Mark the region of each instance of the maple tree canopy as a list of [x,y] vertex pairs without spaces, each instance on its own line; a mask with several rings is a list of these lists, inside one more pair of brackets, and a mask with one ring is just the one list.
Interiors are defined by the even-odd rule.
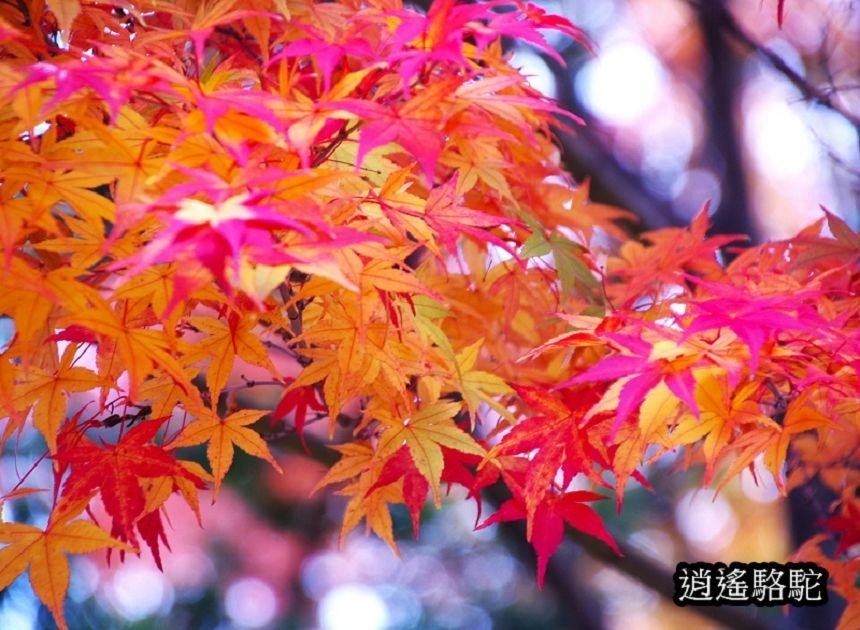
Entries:
[[[438,506],[448,484],[464,485],[471,499],[498,482],[511,497],[481,524],[523,518],[538,558],[539,582],[568,525],[616,546],[591,502],[614,496],[620,510],[629,479],[648,484],[640,469],[647,457],[680,450],[718,488],[759,459],[784,493],[816,476],[839,497],[824,528],[797,555],[828,567],[832,587],[849,601],[842,627],[858,627],[860,600],[854,580],[860,560],[846,553],[860,538],[857,455],[860,438],[860,237],[831,212],[792,239],[744,249],[734,236],[709,236],[706,210],[687,229],[662,229],[631,240],[616,221],[632,219],[627,212],[588,201],[588,183],[576,183],[561,168],[553,127],[577,123],[508,64],[501,41],[512,37],[558,57],[541,34],[549,28],[588,47],[587,36],[566,20],[516,0],[461,4],[437,1],[425,15],[394,0],[243,0],[109,3],[73,0],[24,0],[0,4],[0,205],[0,312],[14,322],[15,336],[0,353],[0,411],[3,443],[35,430],[42,436],[56,487],[30,488],[25,471],[3,501],[41,490],[53,493],[53,510],[45,530],[11,521],[0,525],[0,589],[25,572],[61,628],[69,573],[66,554],[116,548],[122,555],[148,546],[160,566],[164,502],[176,492],[196,511],[199,490],[212,486],[216,496],[238,448],[278,466],[264,438],[264,418],[302,434],[307,423],[327,417],[341,457],[321,482],[348,497],[343,533],[363,522],[396,550],[389,504],[405,503],[418,533],[420,512],[428,497]],[[276,410],[240,409],[236,399],[249,366],[266,372],[283,393]],[[204,445],[209,470],[181,455],[193,445]],[[110,520],[107,531],[90,519],[92,502],[99,500]],[[818,544],[829,536],[838,539],[837,556],[825,557]],[[74,406],[76,393],[93,390],[92,403]],[[737,247],[731,264],[721,263],[720,248]]]

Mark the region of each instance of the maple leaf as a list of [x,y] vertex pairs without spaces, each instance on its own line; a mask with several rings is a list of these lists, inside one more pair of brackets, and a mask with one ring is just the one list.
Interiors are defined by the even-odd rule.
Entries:
[[152,552],[153,558],[159,570],[163,570],[162,562],[160,552],[160,544],[164,544],[170,550],[170,546],[162,522],[160,510],[156,509],[139,518],[137,522],[137,527],[141,537]]
[[213,502],[217,497],[221,484],[233,461],[235,445],[249,454],[269,462],[277,471],[283,472],[272,456],[268,447],[259,434],[246,427],[259,419],[269,411],[247,409],[236,412],[222,419],[215,411],[207,407],[194,406],[190,410],[198,419],[187,425],[171,444],[171,448],[176,448],[207,443],[207,455],[214,478]]
[[485,451],[473,438],[454,423],[453,418],[461,408],[461,403],[440,401],[417,411],[412,416],[400,419],[394,417],[383,419],[386,427],[379,440],[377,455],[381,458],[387,458],[403,447],[408,448],[417,469],[429,484],[432,490],[435,505],[439,508],[441,499],[440,486],[444,463],[442,446],[472,454],[483,455]]
[[724,479],[717,488],[718,491],[734,476],[753,463],[754,459],[761,453],[766,468],[771,472],[779,489],[785,493],[785,481],[783,469],[789,445],[794,436],[813,430],[825,431],[839,428],[839,426],[820,411],[812,404],[808,393],[804,392],[791,401],[786,410],[781,424],[776,423],[772,426],[749,432],[734,441],[732,448],[738,451],[738,457],[729,469]]
[[455,0],[442,0],[431,5],[426,15],[402,13],[403,19],[394,32],[387,55],[392,61],[396,61],[402,86],[407,89],[412,85],[415,74],[429,62],[446,62],[461,68],[467,64],[463,52],[463,26],[468,18],[461,7],[456,7]]
[[[860,259],[860,235],[852,230],[843,219],[823,208],[825,217],[803,231],[790,241],[793,249],[798,251],[790,256],[793,264],[802,267],[831,264],[835,260],[848,267]],[[824,222],[832,237],[821,235]]]
[[410,454],[409,449],[402,448],[386,460],[375,483],[367,492],[368,495],[378,489],[393,483],[402,482],[401,490],[404,502],[409,510],[412,522],[414,535],[418,539],[420,514],[422,508],[426,502],[430,487],[426,479],[417,468]]
[[[70,169],[76,178],[69,181],[65,191],[59,192],[81,217],[97,228],[96,217],[121,225],[125,218],[122,212],[117,212],[116,206],[137,198],[143,193],[147,179],[157,174],[160,162],[157,150],[165,135],[172,135],[161,127],[151,127],[142,116],[125,106],[131,95],[132,87],[116,83],[116,72],[136,73],[139,69],[124,63],[113,64],[106,68],[102,79],[109,90],[112,121],[115,125],[110,127],[101,122],[86,121],[86,129],[63,141],[62,152],[50,166],[59,171]],[[110,200],[82,186],[94,180],[114,185]],[[61,86],[65,83],[65,69],[58,76]],[[146,135],[139,141],[133,136]],[[64,88],[58,87],[57,93]],[[114,184],[113,177],[118,177]]]
[[618,257],[609,258],[607,269],[609,276],[616,276],[620,282],[612,282],[610,298],[623,300],[625,307],[632,307],[644,296],[659,294],[663,287],[683,286],[690,277],[713,278],[721,276],[722,268],[718,262],[717,251],[721,246],[747,237],[731,235],[720,235],[707,238],[708,216],[707,204],[694,219],[689,228],[666,228],[645,233],[641,238],[646,242],[628,241],[622,245]]
[[[480,492],[496,483],[501,476],[500,467],[496,466],[480,466],[482,457],[443,447],[444,467],[442,475],[442,481],[451,484],[459,484],[468,490],[467,498],[474,499],[477,507],[476,518],[476,525],[480,521],[482,510],[482,504]],[[477,466],[477,472],[473,470]]]
[[593,289],[598,285],[593,272],[596,270],[588,262],[587,249],[558,233],[552,233],[546,241],[558,272],[559,280],[563,294],[570,295],[577,290],[586,290]]
[[373,287],[381,291],[409,294],[417,293],[432,296],[437,295],[421,283],[415,276],[388,265],[381,261],[373,261],[363,268],[361,275],[362,290]]
[[509,387],[501,377],[481,370],[474,369],[480,349],[484,342],[483,337],[456,355],[457,371],[459,378],[459,388],[474,424],[474,417],[481,402],[485,402],[503,415],[507,415],[507,410],[491,396],[512,394],[514,390]]
[[[478,240],[494,244],[515,256],[515,252],[510,245],[486,229],[503,225],[518,226],[520,221],[497,217],[465,207],[457,202],[457,186],[458,176],[456,175],[446,182],[430,191],[423,213],[405,208],[401,209],[402,213],[421,218],[434,230],[439,240],[451,254],[457,253],[457,239],[459,235],[467,235]],[[432,242],[431,247],[436,250],[436,245]]]
[[558,385],[554,389],[575,385],[619,379],[624,379],[620,390],[608,390],[607,394],[617,399],[616,418],[613,428],[613,435],[641,404],[648,392],[663,381],[674,394],[697,413],[697,406],[693,395],[694,383],[691,371],[705,353],[696,348],[682,345],[667,339],[657,341],[653,345],[638,337],[616,334],[605,334],[606,339],[610,339],[632,354],[612,354],[602,359],[584,372]]
[[[194,260],[210,272],[226,292],[241,278],[241,262],[245,260],[269,266],[313,263],[319,254],[345,245],[372,240],[370,236],[342,227],[334,228],[321,220],[312,219],[315,213],[305,205],[282,200],[273,200],[272,196],[288,194],[292,197],[329,183],[334,175],[324,172],[292,178],[289,173],[274,169],[260,173],[251,168],[244,182],[230,183],[207,171],[176,165],[177,169],[189,176],[191,180],[174,186],[154,201],[144,204],[128,204],[128,211],[155,212],[163,216],[166,224],[138,253],[112,265],[116,269],[132,265],[132,275],[152,264]],[[198,194],[210,197],[212,203],[189,197]],[[254,193],[243,192],[239,184],[254,188]],[[283,238],[278,235],[284,232],[293,233],[297,238]]]
[[731,393],[727,375],[723,370],[714,370],[710,369],[696,375],[696,399],[700,413],[698,418],[688,415],[679,422],[672,433],[671,442],[676,445],[691,444],[704,437],[703,450],[706,462],[704,482],[709,483],[718,457],[730,443],[735,433],[747,428],[758,426],[775,428],[779,426],[769,417],[763,414],[755,395],[761,386],[760,382],[750,382]]
[[243,317],[235,311],[229,315],[226,322],[215,318],[193,316],[185,319],[186,323],[196,330],[207,334],[205,338],[196,341],[192,350],[185,355],[190,362],[195,362],[202,356],[209,359],[206,377],[207,388],[213,401],[218,399],[230,375],[237,356],[251,364],[262,367],[274,374],[276,371],[263,344],[253,330],[257,324],[254,317]]
[[242,251],[247,251],[253,260],[269,264],[284,264],[300,260],[283,252],[279,255],[273,255],[277,250],[272,230],[294,229],[307,236],[313,235],[312,231],[300,223],[271,210],[267,210],[255,204],[248,204],[248,196],[236,196],[215,205],[192,199],[180,201],[178,210],[171,214],[166,227],[158,232],[158,236],[135,256],[125,260],[122,264],[135,263],[133,271],[154,264],[182,261],[186,251],[192,252],[191,258],[198,261],[209,270],[223,288],[228,289],[232,284],[226,276],[228,269],[232,270],[232,277],[238,279]]
[[389,483],[374,488],[383,466],[383,460],[375,454],[373,447],[367,441],[331,446],[343,456],[327,473],[313,491],[330,484],[348,481],[350,482],[337,493],[351,497],[344,514],[340,537],[341,543],[347,533],[357,526],[362,519],[366,519],[367,529],[373,531],[386,542],[395,554],[399,553],[393,534],[393,525],[388,505],[392,503],[405,503],[402,485]]
[[444,147],[444,142],[440,136],[439,131],[443,125],[439,103],[443,95],[453,88],[448,82],[440,82],[429,86],[404,103],[396,104],[382,110],[376,118],[366,123],[361,129],[356,164],[361,165],[366,155],[376,148],[396,141],[417,160],[429,186],[435,179],[435,166]]
[[393,524],[389,508],[390,504],[404,502],[401,488],[396,485],[387,485],[367,494],[364,490],[372,479],[373,475],[364,475],[359,481],[340,490],[338,494],[352,497],[345,508],[340,538],[341,545],[346,536],[361,520],[365,519],[368,531],[373,531],[383,540],[387,543],[394,553],[399,557],[399,552],[393,533]]
[[296,379],[288,378],[283,380],[288,385],[280,401],[272,412],[271,423],[273,424],[285,416],[289,411],[294,411],[293,418],[293,425],[306,451],[309,451],[304,435],[304,428],[308,410],[319,412],[326,412],[328,408],[318,400],[316,388],[312,386],[291,386]]
[[823,413],[812,403],[808,392],[804,392],[790,402],[783,418],[781,429],[770,444],[763,458],[764,464],[773,474],[777,481],[778,486],[784,491],[784,482],[783,467],[789,446],[793,436],[809,431],[817,430],[821,432],[840,428],[837,424]]
[[840,515],[818,521],[818,525],[823,525],[839,535],[840,535],[839,543],[834,553],[837,556],[846,551],[855,545],[860,543],[860,508],[855,501],[848,500],[843,503]]
[[[607,531],[599,515],[591,508],[583,503],[607,498],[594,492],[582,491],[572,491],[556,496],[544,498],[538,509],[534,513],[529,539],[537,554],[537,577],[539,586],[543,588],[548,560],[562,543],[565,521],[574,528],[602,540],[619,555],[622,555],[615,541]],[[520,499],[512,498],[503,503],[496,512],[479,525],[478,530],[499,522],[522,520],[527,518],[526,508]]]
[[538,388],[519,385],[515,389],[520,398],[539,414],[519,421],[486,456],[491,461],[503,456],[516,454],[525,455],[536,452],[524,474],[523,501],[527,514],[531,520],[550,492],[559,470],[563,471],[563,482],[566,487],[577,473],[584,473],[596,484],[607,486],[591,462],[600,460],[609,469],[609,463],[591,443],[585,415],[600,398],[601,392],[598,388],[581,389],[567,396],[570,406]]
[[137,542],[134,527],[144,514],[146,499],[141,480],[163,477],[174,479],[183,478],[202,486],[201,479],[189,472],[165,448],[151,443],[167,418],[146,420],[130,430],[115,444],[98,445],[83,434],[75,424],[69,422],[59,435],[57,452],[54,458],[61,472],[69,471],[60,499],[58,510],[77,501],[90,499],[97,491],[112,521],[112,535],[124,541]]
[[816,291],[792,295],[762,296],[751,295],[741,287],[730,286],[696,280],[702,286],[717,297],[707,300],[695,300],[689,302],[692,321],[685,326],[685,339],[697,332],[725,327],[730,329],[749,346],[752,371],[757,369],[761,348],[767,339],[775,337],[779,332],[790,330],[809,332],[828,327],[827,322],[808,304],[818,297]]
[[183,391],[188,392],[193,389],[184,370],[168,352],[169,344],[163,331],[135,327],[129,321],[130,310],[127,302],[118,305],[119,314],[103,299],[98,296],[88,295],[86,303],[77,305],[72,315],[58,319],[57,325],[63,327],[75,326],[87,329],[114,342],[129,376],[129,395],[133,402],[138,400],[139,388],[145,377],[152,371],[154,366],[170,375]]
[[[57,435],[67,411],[67,397],[69,393],[87,391],[103,385],[104,381],[96,374],[85,368],[73,366],[78,349],[77,345],[71,344],[65,349],[56,372],[49,372],[33,367],[15,387],[13,391],[12,406],[20,412],[28,409],[35,404],[33,423],[43,436],[52,455],[57,452]],[[14,422],[10,422],[4,431],[3,442],[7,439],[16,426]]]
[[[196,14],[193,19],[187,34],[193,43],[196,61],[199,68],[205,62],[204,49],[206,41],[212,34],[216,27],[244,18],[267,14],[262,12],[242,9],[233,9],[238,4],[238,0],[228,0],[208,3],[204,2],[200,3]],[[280,17],[276,14],[268,14],[271,18],[276,19]]]
[[[371,303],[380,289],[378,284],[373,292],[368,292],[359,297],[350,295],[349,301],[333,303],[325,318],[293,340],[295,344],[314,344],[314,348],[302,348],[301,353],[315,360],[297,376],[295,385],[311,385],[324,379],[323,392],[330,419],[330,431],[333,435],[336,420],[341,408],[345,402],[382,376],[396,391],[402,391],[408,379],[405,375],[406,369],[414,369],[419,356],[416,348],[401,342],[398,335],[392,335],[388,323],[379,321],[366,324],[362,314],[368,310],[367,302]],[[370,279],[371,284],[378,283],[392,291],[421,287],[420,282],[412,276],[392,268],[393,274],[387,273],[386,264],[376,265]]]
[[76,554],[89,553],[100,549],[111,548],[134,552],[134,548],[109,536],[106,532],[92,523],[83,520],[69,521],[75,515],[67,513],[49,521],[45,530],[18,523],[0,523],[0,542],[8,544],[0,552],[0,590],[4,590],[20,575],[29,568],[30,582],[38,598],[52,613],[59,627],[64,630],[68,628],[62,609],[69,582],[70,572],[66,554]]
[[308,56],[314,60],[322,75],[324,92],[330,92],[332,83],[332,77],[342,60],[347,55],[369,59],[375,56],[370,42],[360,37],[353,37],[352,33],[338,32],[329,40],[325,33],[310,25],[300,24],[301,28],[308,32],[311,36],[290,41],[283,49],[269,60],[269,65],[284,59]]
[[357,477],[362,473],[370,469],[374,460],[374,449],[369,443],[362,441],[358,441],[337,445],[332,445],[328,447],[341,453],[341,459],[332,466],[314,488],[313,493],[328,485],[345,481]]
[[[56,270],[43,275],[15,256],[0,276],[0,311],[12,318],[15,324],[15,335],[12,349],[17,346],[26,351],[23,358],[25,365],[30,365],[29,356],[36,354],[39,349],[45,349],[41,342],[55,331],[47,326],[47,320],[53,313],[59,300],[58,295],[62,295],[69,291],[75,292],[78,287],[76,283],[70,280],[65,270]],[[56,357],[56,349],[51,353]]]
[[[63,63],[54,63],[46,61],[40,61],[29,66],[26,79],[13,88],[13,93],[23,90],[32,84],[52,79],[56,86],[54,97],[45,107],[50,107],[68,99],[77,92],[88,88],[96,92],[109,107],[112,121],[116,121],[120,109],[130,98],[132,90],[128,82],[116,80],[121,76],[129,77],[124,73],[142,69],[129,67],[127,60],[122,59],[123,52],[114,51],[109,48],[103,48],[106,57],[90,57],[85,65],[76,60],[67,60]],[[70,6],[76,0],[55,0]]]
[[[457,99],[468,103],[476,109],[494,113],[502,119],[506,119],[515,122],[523,122],[523,112],[530,110],[543,110],[565,117],[578,124],[585,124],[582,119],[549,100],[530,94],[511,94],[503,91],[509,88],[524,84],[524,77],[518,74],[510,76],[485,77],[465,83],[456,89],[454,95]],[[528,125],[521,125],[524,129],[528,130]]]
[[[557,31],[582,44],[590,51],[592,44],[586,32],[574,25],[564,17],[548,13],[546,9],[530,2],[514,1],[513,5],[519,10],[497,14],[490,20],[488,27],[500,34],[529,42],[556,59],[560,63],[564,63],[557,50],[549,44],[543,35],[541,29]],[[507,2],[500,2],[499,5],[512,4]]]

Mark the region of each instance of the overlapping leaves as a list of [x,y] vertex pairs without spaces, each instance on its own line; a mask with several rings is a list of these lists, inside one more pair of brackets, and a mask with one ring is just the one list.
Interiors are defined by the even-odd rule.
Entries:
[[[396,549],[389,504],[406,504],[416,533],[427,497],[440,504],[445,484],[461,484],[476,501],[487,486],[502,483],[512,496],[484,524],[524,518],[542,576],[567,524],[616,546],[599,516],[587,504],[606,496],[572,487],[575,482],[614,491],[620,507],[629,479],[641,481],[646,452],[688,448],[721,483],[759,459],[784,489],[819,474],[842,498],[827,524],[841,537],[840,553],[857,537],[849,519],[857,512],[855,464],[860,383],[858,235],[831,213],[790,241],[751,248],[723,266],[718,253],[736,238],[709,235],[705,211],[686,229],[661,230],[622,244],[604,266],[597,263],[602,233],[621,239],[623,211],[587,202],[587,184],[577,185],[562,172],[551,136],[557,106],[535,92],[508,63],[500,40],[510,37],[556,55],[543,36],[546,28],[584,42],[584,34],[565,20],[522,2],[434,3],[426,15],[389,0],[354,3],[254,1],[110,4],[60,0],[1,4],[0,188],[0,310],[15,321],[16,336],[0,354],[0,404],[7,419],[3,439],[32,426],[42,435],[55,470],[57,502],[45,531],[14,523],[0,524],[0,582],[7,584],[25,570],[60,624],[68,571],[64,554],[108,547],[130,552],[140,536],[160,563],[164,502],[178,492],[195,511],[198,491],[209,476],[200,464],[177,459],[175,449],[203,445],[217,495],[232,464],[236,447],[277,467],[276,456],[254,426],[267,412],[235,409],[235,392],[250,383],[244,369],[263,370],[283,392],[273,415],[306,439],[311,410],[345,440],[322,485],[337,484],[348,499],[342,533],[362,522]],[[91,523],[70,520],[99,497],[111,521],[111,536]],[[97,405],[80,410],[79,395]]]

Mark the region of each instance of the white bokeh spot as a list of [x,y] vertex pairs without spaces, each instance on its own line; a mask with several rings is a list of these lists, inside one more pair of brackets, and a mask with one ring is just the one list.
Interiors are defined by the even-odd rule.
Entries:
[[623,40],[616,43],[606,43],[597,58],[586,63],[577,76],[576,87],[580,98],[590,111],[607,122],[618,125],[632,124],[640,120],[656,105],[665,88],[665,73],[659,61],[647,47],[633,41]]
[[389,612],[383,599],[376,591],[368,586],[357,584],[346,584],[334,588],[325,595],[320,603],[318,611],[320,630],[382,630],[388,627],[389,619]]
[[266,626],[273,622],[278,612],[277,596],[272,588],[267,582],[255,577],[244,577],[233,582],[228,588],[225,595],[225,610],[229,618],[237,625],[243,628],[258,628]]

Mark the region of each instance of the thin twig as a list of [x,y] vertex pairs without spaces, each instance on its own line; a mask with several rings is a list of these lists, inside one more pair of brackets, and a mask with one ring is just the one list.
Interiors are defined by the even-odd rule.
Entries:
[[837,113],[853,125],[856,129],[860,130],[860,117],[843,106],[838,100],[833,98],[834,90],[825,90],[811,83],[788,65],[784,59],[769,47],[756,40],[740,26],[729,10],[724,7],[713,8],[710,3],[699,0],[690,0],[690,4],[694,6],[702,6],[707,5],[713,16],[724,31],[747,48],[763,57],[773,68],[781,74],[795,87],[799,90],[805,99],[815,102]]

